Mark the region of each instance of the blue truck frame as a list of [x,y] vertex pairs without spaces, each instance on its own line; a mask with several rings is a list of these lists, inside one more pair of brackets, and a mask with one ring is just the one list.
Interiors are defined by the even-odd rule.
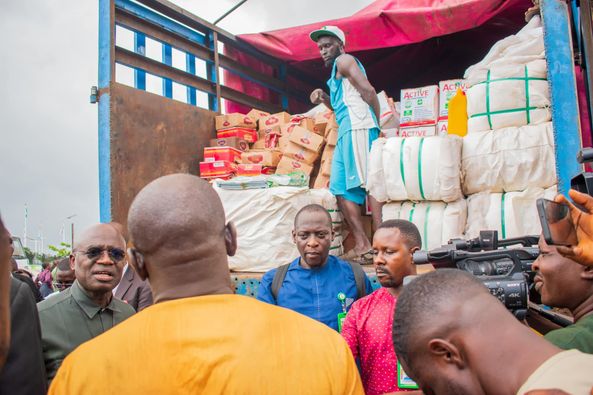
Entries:
[[[162,95],[169,99],[173,99],[173,81],[185,83],[187,92],[186,103],[197,106],[196,92],[205,91],[208,95],[207,109],[215,113],[220,113],[221,99],[230,99],[254,107],[263,105],[223,86],[220,80],[220,69],[225,66],[242,77],[259,83],[277,93],[280,98],[280,109],[288,109],[289,99],[294,94],[286,84],[287,65],[243,43],[237,42],[232,35],[208,23],[165,0],[99,0],[99,48],[98,95],[91,100],[98,101],[98,118],[100,217],[101,222],[112,221],[111,126],[112,100],[110,88],[115,81],[115,64],[122,64],[134,70],[134,89],[147,90],[145,65],[151,65],[150,73],[160,72],[163,79]],[[562,0],[542,0],[540,4],[544,30],[544,37],[552,106],[556,163],[559,191],[564,194],[569,190],[571,178],[582,171],[582,166],[577,163],[576,156],[581,147],[581,132],[572,40],[572,32],[579,29],[579,9],[575,0],[568,4]],[[278,80],[268,79],[228,60],[222,65],[219,50],[220,41],[227,45],[233,45],[253,56],[266,60],[278,68]],[[195,53],[185,52],[186,59],[185,70],[174,69],[172,62],[172,49],[177,47],[174,43],[166,42],[168,35],[210,52]],[[159,38],[162,45],[162,57],[159,64],[140,62],[145,55],[147,37],[156,39],[144,31],[144,24],[151,27],[152,32],[163,33],[165,38]],[[130,54],[116,47],[115,39],[116,26],[132,30],[134,37],[134,47]],[[259,281],[256,277],[233,275],[238,294],[255,295]],[[206,64],[206,76],[196,78],[196,60],[203,60]],[[380,286],[373,277],[374,288]],[[579,44],[582,37],[577,33]]]

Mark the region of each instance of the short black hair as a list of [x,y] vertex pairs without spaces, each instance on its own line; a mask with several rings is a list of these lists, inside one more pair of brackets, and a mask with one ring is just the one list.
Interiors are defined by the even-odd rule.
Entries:
[[420,233],[418,229],[415,224],[409,221],[401,219],[392,219],[384,221],[379,225],[377,229],[399,229],[405,240],[408,248],[413,248],[415,247],[422,248],[422,241]]
[[68,257],[60,260],[57,265],[59,271],[68,271],[72,270],[70,266],[70,258]]
[[310,204],[301,208],[297,213],[294,220],[294,227],[296,230],[298,219],[302,213],[307,212],[323,212],[327,217],[330,228],[332,225],[332,220],[331,216],[326,208],[318,204]]
[[[427,327],[435,328],[439,327],[438,319],[441,315],[441,309],[445,306],[470,300],[472,296],[482,292],[488,293],[487,288],[477,279],[466,271],[455,269],[440,269],[417,277],[404,287],[397,300],[396,311],[394,316],[392,332],[394,347],[397,358],[405,362],[407,366],[411,368],[410,357],[414,351],[410,349],[413,336],[418,328]],[[450,330],[442,325],[442,330]]]

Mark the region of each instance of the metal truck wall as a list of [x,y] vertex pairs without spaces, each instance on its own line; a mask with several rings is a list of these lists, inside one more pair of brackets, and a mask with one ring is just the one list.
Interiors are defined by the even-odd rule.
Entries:
[[161,176],[174,173],[182,173],[199,174],[199,162],[203,160],[203,149],[215,135],[214,119],[215,113],[207,110],[119,84],[113,83],[110,88],[111,98],[111,139],[110,143],[111,185],[111,217],[113,221],[119,222],[126,226],[128,210],[135,195],[148,183]]

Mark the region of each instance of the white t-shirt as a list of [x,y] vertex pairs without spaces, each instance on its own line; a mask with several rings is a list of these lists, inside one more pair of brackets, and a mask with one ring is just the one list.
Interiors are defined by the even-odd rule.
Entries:
[[532,390],[553,389],[562,390],[572,395],[590,395],[593,388],[593,355],[583,353],[577,350],[567,350],[559,353],[550,358],[534,371],[518,391],[516,395],[522,395]]

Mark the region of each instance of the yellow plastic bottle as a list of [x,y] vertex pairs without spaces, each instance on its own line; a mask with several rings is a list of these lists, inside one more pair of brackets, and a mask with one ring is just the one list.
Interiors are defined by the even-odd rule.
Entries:
[[465,92],[459,88],[454,96],[450,100],[448,104],[448,134],[457,135],[463,137],[467,134],[468,121],[467,108],[467,98]]

